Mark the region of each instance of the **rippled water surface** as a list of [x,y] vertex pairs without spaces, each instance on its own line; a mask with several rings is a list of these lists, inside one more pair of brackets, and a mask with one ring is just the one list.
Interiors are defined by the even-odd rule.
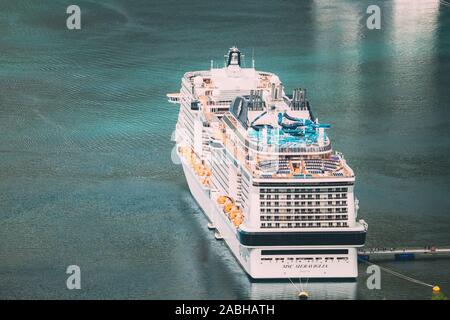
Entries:
[[[178,90],[183,72],[208,68],[212,58],[220,63],[227,48],[235,44],[245,51],[248,59],[254,50],[257,68],[277,73],[289,91],[296,86],[306,87],[315,111],[321,120],[334,125],[329,133],[337,150],[342,151],[357,174],[357,189],[361,207],[360,214],[369,224],[368,247],[450,245],[449,187],[450,45],[450,8],[435,1],[376,1],[382,9],[382,30],[370,31],[365,28],[366,7],[374,1],[248,1],[237,4],[215,0],[193,2],[177,1],[75,1],[82,8],[82,31],[68,31],[65,26],[67,0],[17,0],[0,2],[0,298],[135,298],[139,299],[206,298],[295,298],[295,288],[289,283],[250,283],[222,242],[217,242],[206,226],[206,221],[190,195],[181,168],[169,160],[173,146],[170,138],[176,122],[178,109],[166,102],[165,93]],[[367,290],[365,266],[361,266],[358,283],[307,284],[313,298],[372,299],[429,299],[430,289],[383,273],[381,290]],[[438,283],[446,293],[450,293],[449,260],[382,264],[428,283]],[[82,271],[82,290],[70,291],[65,288],[66,266],[78,264]]]

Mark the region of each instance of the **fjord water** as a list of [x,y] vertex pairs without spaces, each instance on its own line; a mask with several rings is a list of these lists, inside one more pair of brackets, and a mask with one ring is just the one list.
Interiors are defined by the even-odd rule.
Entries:
[[[246,53],[248,66],[254,51],[257,69],[278,73],[289,92],[295,87],[306,87],[315,112],[321,121],[333,124],[329,133],[336,149],[344,153],[357,175],[357,194],[360,200],[360,216],[369,223],[367,247],[436,246],[450,245],[449,187],[450,45],[450,8],[436,1],[377,1],[382,11],[381,30],[367,30],[365,9],[374,1],[243,1],[239,2],[207,1],[75,1],[82,9],[82,31],[66,30],[66,7],[73,2],[58,0],[0,1],[0,298],[84,299],[89,298],[172,299],[296,298],[296,290],[291,283],[251,283],[222,242],[216,241],[197,205],[190,195],[180,166],[171,162],[172,136],[179,108],[166,102],[165,93],[179,90],[181,76],[186,71],[209,68],[211,58],[221,65],[224,52],[234,44]],[[382,290],[368,290],[366,286],[366,267],[361,264],[357,283],[307,284],[313,298],[358,299],[430,299],[431,289],[382,273]],[[431,284],[439,284],[446,293],[450,293],[450,260],[427,260],[401,263],[391,262],[382,265]],[[66,267],[77,264],[81,269],[82,289],[70,291],[66,288]]]

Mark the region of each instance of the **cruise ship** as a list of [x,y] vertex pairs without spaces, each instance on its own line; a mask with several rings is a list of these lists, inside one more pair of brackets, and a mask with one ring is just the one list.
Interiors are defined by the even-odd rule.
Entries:
[[179,104],[179,113],[175,132],[176,152],[181,162],[190,191],[209,221],[208,227],[215,230],[215,237],[224,241],[243,269],[253,279],[313,278],[324,279],[354,279],[358,276],[357,263],[357,248],[364,245],[368,225],[362,220],[357,220],[358,202],[354,194],[355,175],[342,154],[333,150],[327,131],[330,126],[319,122],[313,114],[304,88],[295,89],[291,95],[285,93],[283,85],[278,76],[270,72],[256,71],[253,59],[250,67],[245,67],[244,56],[238,48],[232,47],[224,57],[224,64],[220,67],[215,66],[212,60],[210,70],[186,72],[182,78],[180,92],[167,95],[170,103]]

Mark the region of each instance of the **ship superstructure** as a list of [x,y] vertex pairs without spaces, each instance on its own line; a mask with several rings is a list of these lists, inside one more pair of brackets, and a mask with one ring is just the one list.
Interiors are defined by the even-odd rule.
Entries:
[[180,103],[180,108],[176,131],[177,150],[192,194],[216,231],[218,236],[223,239],[246,272],[253,278],[357,278],[357,248],[364,245],[367,226],[363,220],[357,221],[358,203],[354,194],[355,175],[342,154],[334,151],[327,133],[328,125],[319,123],[313,115],[304,89],[295,89],[291,96],[286,95],[280,79],[273,73],[258,71],[253,67],[246,68],[242,66],[243,54],[234,46],[225,57],[225,66],[204,71],[189,72],[183,75],[180,94],[168,94],[169,102]]

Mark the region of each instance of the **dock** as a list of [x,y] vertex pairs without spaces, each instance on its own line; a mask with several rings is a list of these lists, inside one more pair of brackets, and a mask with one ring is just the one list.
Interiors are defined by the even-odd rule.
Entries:
[[358,260],[362,262],[369,261],[383,261],[387,260],[402,261],[408,261],[420,259],[450,258],[450,247],[444,247],[440,248],[432,246],[428,246],[420,248],[419,247],[405,248],[365,248],[358,251]]

